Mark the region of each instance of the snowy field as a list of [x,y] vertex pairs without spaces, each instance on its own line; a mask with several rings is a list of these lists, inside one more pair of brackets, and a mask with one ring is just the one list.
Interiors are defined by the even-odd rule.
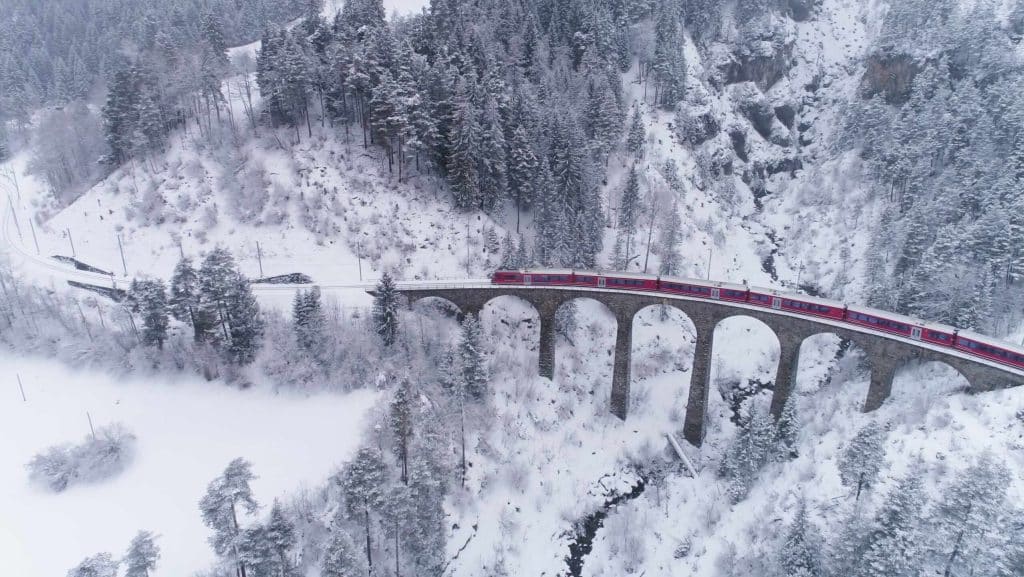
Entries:
[[[304,487],[319,484],[354,451],[360,441],[364,416],[377,397],[369,391],[299,397],[259,390],[238,391],[220,383],[188,378],[173,380],[137,377],[117,381],[101,373],[73,370],[50,361],[0,356],[3,369],[0,397],[0,553],[6,577],[59,577],[85,557],[105,550],[119,557],[140,528],[157,533],[162,557],[154,577],[184,577],[209,566],[215,559],[206,541],[209,532],[202,522],[197,505],[208,484],[235,457],[245,457],[259,477],[253,484],[254,494],[263,507]],[[79,441],[90,432],[86,412],[97,427],[121,421],[137,437],[135,460],[117,477],[97,485],[77,485],[55,494],[29,484],[25,464],[37,453],[54,444]],[[23,402],[14,375],[22,377],[28,402]]]

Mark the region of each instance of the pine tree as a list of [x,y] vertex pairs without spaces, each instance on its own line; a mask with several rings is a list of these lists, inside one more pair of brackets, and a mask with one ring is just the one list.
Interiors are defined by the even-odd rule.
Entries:
[[298,290],[293,300],[292,315],[293,327],[299,347],[317,357],[324,348],[326,320],[322,307],[319,287],[315,287],[307,291]]
[[321,571],[322,577],[343,577],[360,576],[366,573],[366,565],[356,551],[350,536],[342,530],[336,530],[328,543],[321,564]]
[[801,425],[798,414],[796,410],[796,403],[795,394],[791,393],[784,404],[782,411],[776,423],[777,431],[776,435],[780,457],[784,459],[790,459],[798,457],[797,447],[798,443],[798,437]]
[[819,577],[824,575],[821,565],[820,552],[823,541],[819,532],[813,523],[808,519],[806,501],[801,499],[794,519],[788,530],[779,554],[779,567],[781,576],[792,577]]
[[622,252],[622,257],[619,263],[622,270],[626,270],[632,261],[634,248],[632,242],[637,230],[637,225],[639,214],[639,182],[637,170],[635,166],[630,169],[625,188],[620,199],[618,218],[617,246],[621,246]]
[[471,397],[478,400],[482,399],[486,393],[488,379],[486,363],[483,355],[481,339],[481,328],[478,320],[474,314],[466,314],[462,322],[461,338],[459,345],[459,355],[462,372],[462,385]]
[[159,547],[155,543],[155,536],[150,531],[140,531],[132,540],[123,561],[126,568],[125,577],[150,577],[151,572],[155,570],[156,564],[160,557]]
[[1012,575],[1006,554],[1011,549],[1008,511],[1013,511],[1007,502],[1007,489],[1011,483],[1011,476],[1008,469],[989,454],[985,454],[975,463],[962,472],[947,490],[943,491],[938,505],[932,514],[929,525],[931,562],[935,565],[935,572],[945,575]]
[[238,558],[245,568],[245,577],[288,577],[282,566],[271,541],[266,526],[259,522],[243,529],[237,540]]
[[759,472],[773,458],[776,440],[774,421],[767,412],[751,408],[740,423],[740,429],[735,440],[728,450],[721,466],[720,474],[725,477],[728,483],[728,490],[733,503],[738,503],[746,497],[754,483]]
[[384,273],[381,278],[376,288],[372,316],[375,331],[380,337],[385,347],[390,347],[396,342],[399,328],[399,319],[398,315],[399,303],[399,295],[393,280],[388,273]]
[[390,406],[388,421],[395,444],[395,450],[401,469],[400,479],[403,483],[408,484],[409,466],[409,453],[413,432],[412,398],[413,394],[412,386],[408,378],[404,378],[397,389]]
[[646,133],[640,111],[635,105],[627,137],[627,152],[637,158],[642,158],[646,139]]
[[293,568],[289,558],[289,553],[295,546],[297,542],[297,537],[294,523],[286,515],[279,501],[275,499],[273,503],[268,521],[265,527],[267,541],[275,554],[279,569],[278,576],[285,577],[293,574]]
[[920,569],[920,545],[919,522],[925,499],[922,476],[920,470],[915,470],[902,479],[896,487],[890,492],[875,519],[874,527],[867,537],[864,555],[855,572],[855,577],[907,577],[919,575]]
[[229,360],[240,365],[248,364],[254,359],[262,339],[264,326],[259,307],[248,280],[239,272],[233,258],[225,248],[217,247],[206,255],[198,273],[200,300],[200,316],[212,321],[210,334],[217,334],[225,345],[225,352]]
[[248,577],[245,563],[241,556],[242,549],[240,540],[242,532],[238,517],[240,507],[245,513],[254,514],[258,508],[249,483],[257,477],[252,473],[250,463],[238,457],[229,464],[223,474],[211,481],[199,505],[204,523],[215,533],[208,539],[216,554],[235,564],[241,577]]
[[141,315],[143,328],[141,335],[142,343],[147,346],[156,346],[161,349],[166,340],[169,323],[168,313],[167,292],[163,281],[158,279],[133,279],[129,290],[128,301],[133,312]]
[[455,203],[458,208],[465,209],[478,208],[482,206],[483,198],[480,192],[480,177],[477,156],[480,152],[481,130],[478,120],[478,115],[470,99],[469,90],[466,86],[466,81],[461,81],[455,97],[452,127],[448,145],[449,150],[446,162],[449,183],[455,197]]
[[118,564],[109,553],[101,553],[84,559],[80,564],[68,571],[67,577],[117,577]]
[[676,276],[681,275],[681,256],[679,252],[679,246],[681,239],[680,222],[677,203],[673,203],[671,209],[666,212],[663,225],[660,232],[658,251],[660,256],[659,275]]
[[384,498],[383,490],[385,483],[385,469],[382,456],[378,450],[363,446],[343,472],[341,482],[348,512],[354,518],[362,518],[364,522],[364,529],[366,536],[366,546],[365,551],[367,564],[371,572],[373,566],[371,528],[371,512],[381,510]]
[[522,126],[517,126],[512,133],[512,137],[508,144],[509,151],[508,184],[511,195],[516,207],[516,232],[519,233],[520,213],[523,208],[532,206],[535,197],[534,182],[538,165],[538,160],[526,132]]
[[230,359],[236,364],[243,365],[251,363],[259,350],[264,332],[264,324],[257,301],[249,281],[239,273],[233,279],[227,303],[229,313],[230,341],[227,351]]
[[193,327],[195,341],[200,342],[204,340],[211,329],[209,318],[201,312],[201,303],[198,274],[192,266],[191,260],[183,257],[176,266],[172,278],[169,303],[169,312],[178,321]]
[[856,499],[858,500],[863,489],[872,485],[877,477],[884,463],[885,451],[885,430],[873,421],[860,430],[843,451],[840,457],[838,464],[841,480],[844,485],[854,487],[856,491]]

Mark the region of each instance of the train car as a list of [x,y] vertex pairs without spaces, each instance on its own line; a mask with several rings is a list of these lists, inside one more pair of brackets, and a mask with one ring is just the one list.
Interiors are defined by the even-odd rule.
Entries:
[[755,305],[773,309],[843,321],[845,313],[845,305],[840,302],[797,293],[787,293],[768,288],[758,287],[751,287],[748,302]]
[[956,328],[945,325],[930,323],[895,313],[859,306],[853,306],[847,308],[846,319],[848,323],[864,326],[882,331],[901,335],[916,340],[944,346],[953,347],[956,336]]
[[660,279],[659,291],[671,294],[716,300],[722,300],[734,302],[747,302],[748,289],[745,285],[670,277],[665,277]]
[[615,273],[613,274],[603,275],[598,277],[598,286],[602,288],[625,290],[650,291],[658,291],[659,279],[657,275],[622,273]]
[[493,273],[491,279],[492,284],[498,284],[519,285],[523,284],[524,271],[514,270],[498,270]]
[[956,336],[955,343],[955,348],[977,356],[986,358],[1003,364],[1007,364],[1024,370],[1024,350],[1003,341],[968,331],[959,331]]

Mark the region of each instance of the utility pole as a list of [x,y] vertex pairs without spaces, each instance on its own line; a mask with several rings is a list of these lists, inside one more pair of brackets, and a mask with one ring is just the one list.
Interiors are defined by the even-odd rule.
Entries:
[[19,235],[19,239],[23,238],[16,212],[11,195],[9,193],[7,196],[12,217]]
[[259,264],[260,278],[264,278],[264,274],[262,264],[262,257],[260,244],[257,239],[256,244],[258,260]]
[[91,434],[94,440],[96,439],[95,431],[93,425],[91,418],[91,416],[88,411],[86,412],[88,421],[90,428]]
[[41,254],[36,234],[34,227],[33,221],[30,217],[29,222],[34,242],[35,246],[37,250],[37,254]]
[[16,374],[16,376],[19,388],[23,401],[23,402],[27,402],[27,399],[24,390],[23,386],[22,381],[20,378],[20,374]]
[[710,280],[711,268],[712,261],[713,247],[711,247],[710,249],[709,247],[709,252],[707,270],[707,279]]
[[66,228],[66,233],[68,237],[72,253],[72,258],[77,258],[72,236],[70,230],[70,228]]
[[128,275],[127,271],[125,255],[123,249],[123,245],[120,233],[117,236],[118,245],[122,262],[125,277],[129,276]]
[[356,253],[358,266],[358,270],[359,278],[360,282],[363,282],[363,278],[361,266],[361,241],[357,241]]

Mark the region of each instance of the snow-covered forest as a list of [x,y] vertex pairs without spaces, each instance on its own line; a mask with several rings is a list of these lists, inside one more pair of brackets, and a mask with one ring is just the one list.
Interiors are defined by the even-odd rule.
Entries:
[[913,364],[898,372],[892,397],[877,412],[861,413],[869,381],[866,353],[833,335],[813,336],[801,348],[795,392],[777,419],[768,413],[781,346],[779,336],[751,317],[729,318],[715,329],[707,435],[704,446],[679,445],[697,339],[694,324],[670,307],[648,307],[634,320],[628,421],[608,413],[617,319],[602,303],[581,298],[557,311],[555,378],[538,377],[539,317],[524,301],[500,296],[474,316],[430,300],[408,307],[396,287],[401,280],[484,278],[498,268],[556,267],[642,272],[758,284],[895,311],[1020,343],[1024,329],[1024,0],[476,0],[214,0],[13,0],[0,3],[0,446],[0,493],[18,497],[0,504],[0,553],[25,577],[284,577],[541,575],[1024,576],[1024,390],[967,394],[964,377],[941,363]]

